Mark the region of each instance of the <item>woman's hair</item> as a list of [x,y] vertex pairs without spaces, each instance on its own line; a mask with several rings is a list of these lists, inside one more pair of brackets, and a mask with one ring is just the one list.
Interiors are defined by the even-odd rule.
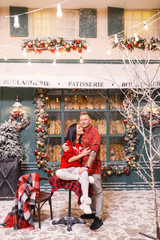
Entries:
[[[77,127],[77,123],[73,124],[69,127],[66,138],[65,140],[67,140],[65,141],[70,140],[71,141],[71,145],[74,146],[75,146],[76,133]],[[81,141],[81,136],[79,139],[79,144]]]

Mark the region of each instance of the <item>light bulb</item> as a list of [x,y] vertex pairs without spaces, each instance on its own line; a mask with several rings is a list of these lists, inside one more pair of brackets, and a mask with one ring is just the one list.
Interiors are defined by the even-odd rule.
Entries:
[[143,22],[145,31],[146,30],[148,30],[148,26],[144,20]]
[[59,56],[60,54],[59,50],[57,48],[56,52],[56,56]]
[[28,60],[28,66],[31,66],[31,60]]
[[14,26],[16,29],[20,27],[19,21],[19,17],[17,16],[15,16],[14,19]]
[[84,62],[82,57],[80,57],[80,63],[83,63]]
[[7,54],[4,58],[5,62],[6,61],[8,60],[8,56]]
[[110,49],[107,49],[107,55],[110,55],[111,53]]
[[118,41],[117,34],[115,34],[115,42],[117,45]]
[[138,41],[139,39],[139,38],[135,32],[135,41]]
[[56,65],[56,59],[54,59],[53,64],[54,68]]
[[59,4],[57,4],[57,15],[58,17],[62,17],[61,5]]
[[24,48],[23,51],[23,53],[22,53],[25,58],[27,55],[26,48]]
[[91,49],[88,45],[87,48],[87,52],[91,52]]

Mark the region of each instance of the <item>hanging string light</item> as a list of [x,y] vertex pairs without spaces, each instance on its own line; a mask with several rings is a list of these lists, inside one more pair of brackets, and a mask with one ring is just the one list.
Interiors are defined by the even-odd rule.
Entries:
[[56,65],[56,59],[54,59],[53,64],[54,68]]
[[118,42],[117,33],[116,35],[115,33],[115,40],[114,40],[117,45]]
[[27,52],[25,47],[23,50],[22,56],[23,55],[25,58],[27,56]]
[[80,63],[83,63],[84,61],[82,55],[80,58]]
[[17,30],[20,26],[19,21],[19,16],[17,15],[15,16],[14,17],[14,26]]
[[31,66],[31,60],[29,58],[28,62],[28,66]]
[[135,35],[135,41],[138,41],[139,39],[139,38],[135,32],[134,37]]
[[111,53],[110,49],[108,47],[107,49],[107,55],[110,55]]
[[56,50],[56,56],[59,56],[60,54],[58,47]]
[[61,4],[57,4],[57,15],[58,17],[62,17]]
[[147,21],[143,21],[145,31],[146,30],[148,30],[148,26],[146,22]]
[[87,42],[87,52],[91,52],[91,48],[89,46]]
[[4,60],[7,61],[8,59],[8,55],[5,55]]
[[[124,31],[118,32],[116,34],[105,37],[105,39],[107,39],[111,40],[110,37],[114,37],[116,39],[114,40],[117,45],[119,41],[117,36],[121,33],[122,33],[139,25],[142,24],[144,25],[144,28],[139,31],[141,31],[145,28],[147,30],[149,26],[160,19],[160,17],[159,17],[147,25],[147,23],[146,22],[151,19],[155,17],[160,14],[160,11],[158,12],[144,21],[140,22],[137,24],[128,28],[123,30]],[[61,10],[61,5],[64,4],[64,3],[69,1],[70,0],[65,0],[63,1],[58,4],[54,4],[50,6],[48,6],[41,8],[37,9],[27,12],[12,16],[2,16],[8,18],[14,17],[15,25],[17,27],[21,27],[19,26],[18,26],[19,20],[19,16],[26,14],[32,13],[35,12],[48,8],[55,6],[56,6],[58,7],[56,8]],[[11,47],[17,48],[19,47],[4,45],[0,45],[0,47]],[[138,41],[139,41],[139,37],[134,35],[136,35],[136,33],[133,35],[135,36],[135,40]],[[87,51],[90,52],[90,48],[88,47],[87,46]],[[107,55],[109,53],[108,49],[107,51]],[[1,16],[0,16],[1,19],[3,17]],[[24,54],[25,55],[26,55],[25,51]],[[57,54],[58,55],[59,55],[58,51]],[[156,49],[158,49],[157,47]]]

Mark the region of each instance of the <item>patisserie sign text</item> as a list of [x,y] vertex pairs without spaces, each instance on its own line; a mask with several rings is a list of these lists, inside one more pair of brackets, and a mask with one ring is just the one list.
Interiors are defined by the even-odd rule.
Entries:
[[103,88],[104,86],[104,82],[83,82],[77,81],[73,82],[69,81],[68,84],[69,87],[86,87],[99,88]]

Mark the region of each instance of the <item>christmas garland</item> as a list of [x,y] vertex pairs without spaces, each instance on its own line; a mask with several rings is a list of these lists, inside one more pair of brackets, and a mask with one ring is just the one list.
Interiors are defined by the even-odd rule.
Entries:
[[19,131],[23,130],[25,128],[30,125],[30,118],[28,114],[26,113],[28,112],[26,112],[19,107],[16,109],[14,109],[10,112],[9,117],[9,122],[10,122],[14,123],[16,127],[17,127]]
[[72,50],[77,50],[80,54],[82,51],[83,50],[87,50],[87,43],[83,41],[78,39],[76,40],[70,41],[68,42],[63,40],[63,38],[53,39],[49,38],[46,40],[37,39],[35,40],[28,40],[23,42],[22,46],[22,50],[26,49],[28,51],[33,51],[41,53],[43,50],[47,50],[52,52],[53,53],[57,51],[62,52],[69,52]]
[[43,168],[43,170],[52,176],[54,175],[56,169],[55,164],[49,164],[48,160],[48,156],[46,152],[46,137],[48,133],[48,113],[46,112],[45,105],[45,96],[48,90],[38,89],[34,92],[35,97],[34,101],[35,105],[36,123],[35,132],[36,130],[36,148],[34,152],[36,156],[38,170],[39,169]]
[[143,109],[142,114],[142,120],[144,125],[146,129],[149,129],[150,127],[150,121],[151,119],[152,129],[153,130],[158,127],[160,126],[160,108],[156,105],[155,104],[152,108],[152,113],[150,117],[151,109],[149,105],[148,105]]
[[132,38],[124,39],[120,39],[119,38],[118,43],[113,42],[113,48],[118,47],[118,45],[121,50],[122,48],[122,50],[127,48],[127,49],[131,51],[135,48],[141,49],[143,50],[147,50],[145,49],[154,51],[156,50],[160,50],[160,39],[152,37],[150,40],[146,40],[145,38],[138,37],[138,39],[134,37]]

